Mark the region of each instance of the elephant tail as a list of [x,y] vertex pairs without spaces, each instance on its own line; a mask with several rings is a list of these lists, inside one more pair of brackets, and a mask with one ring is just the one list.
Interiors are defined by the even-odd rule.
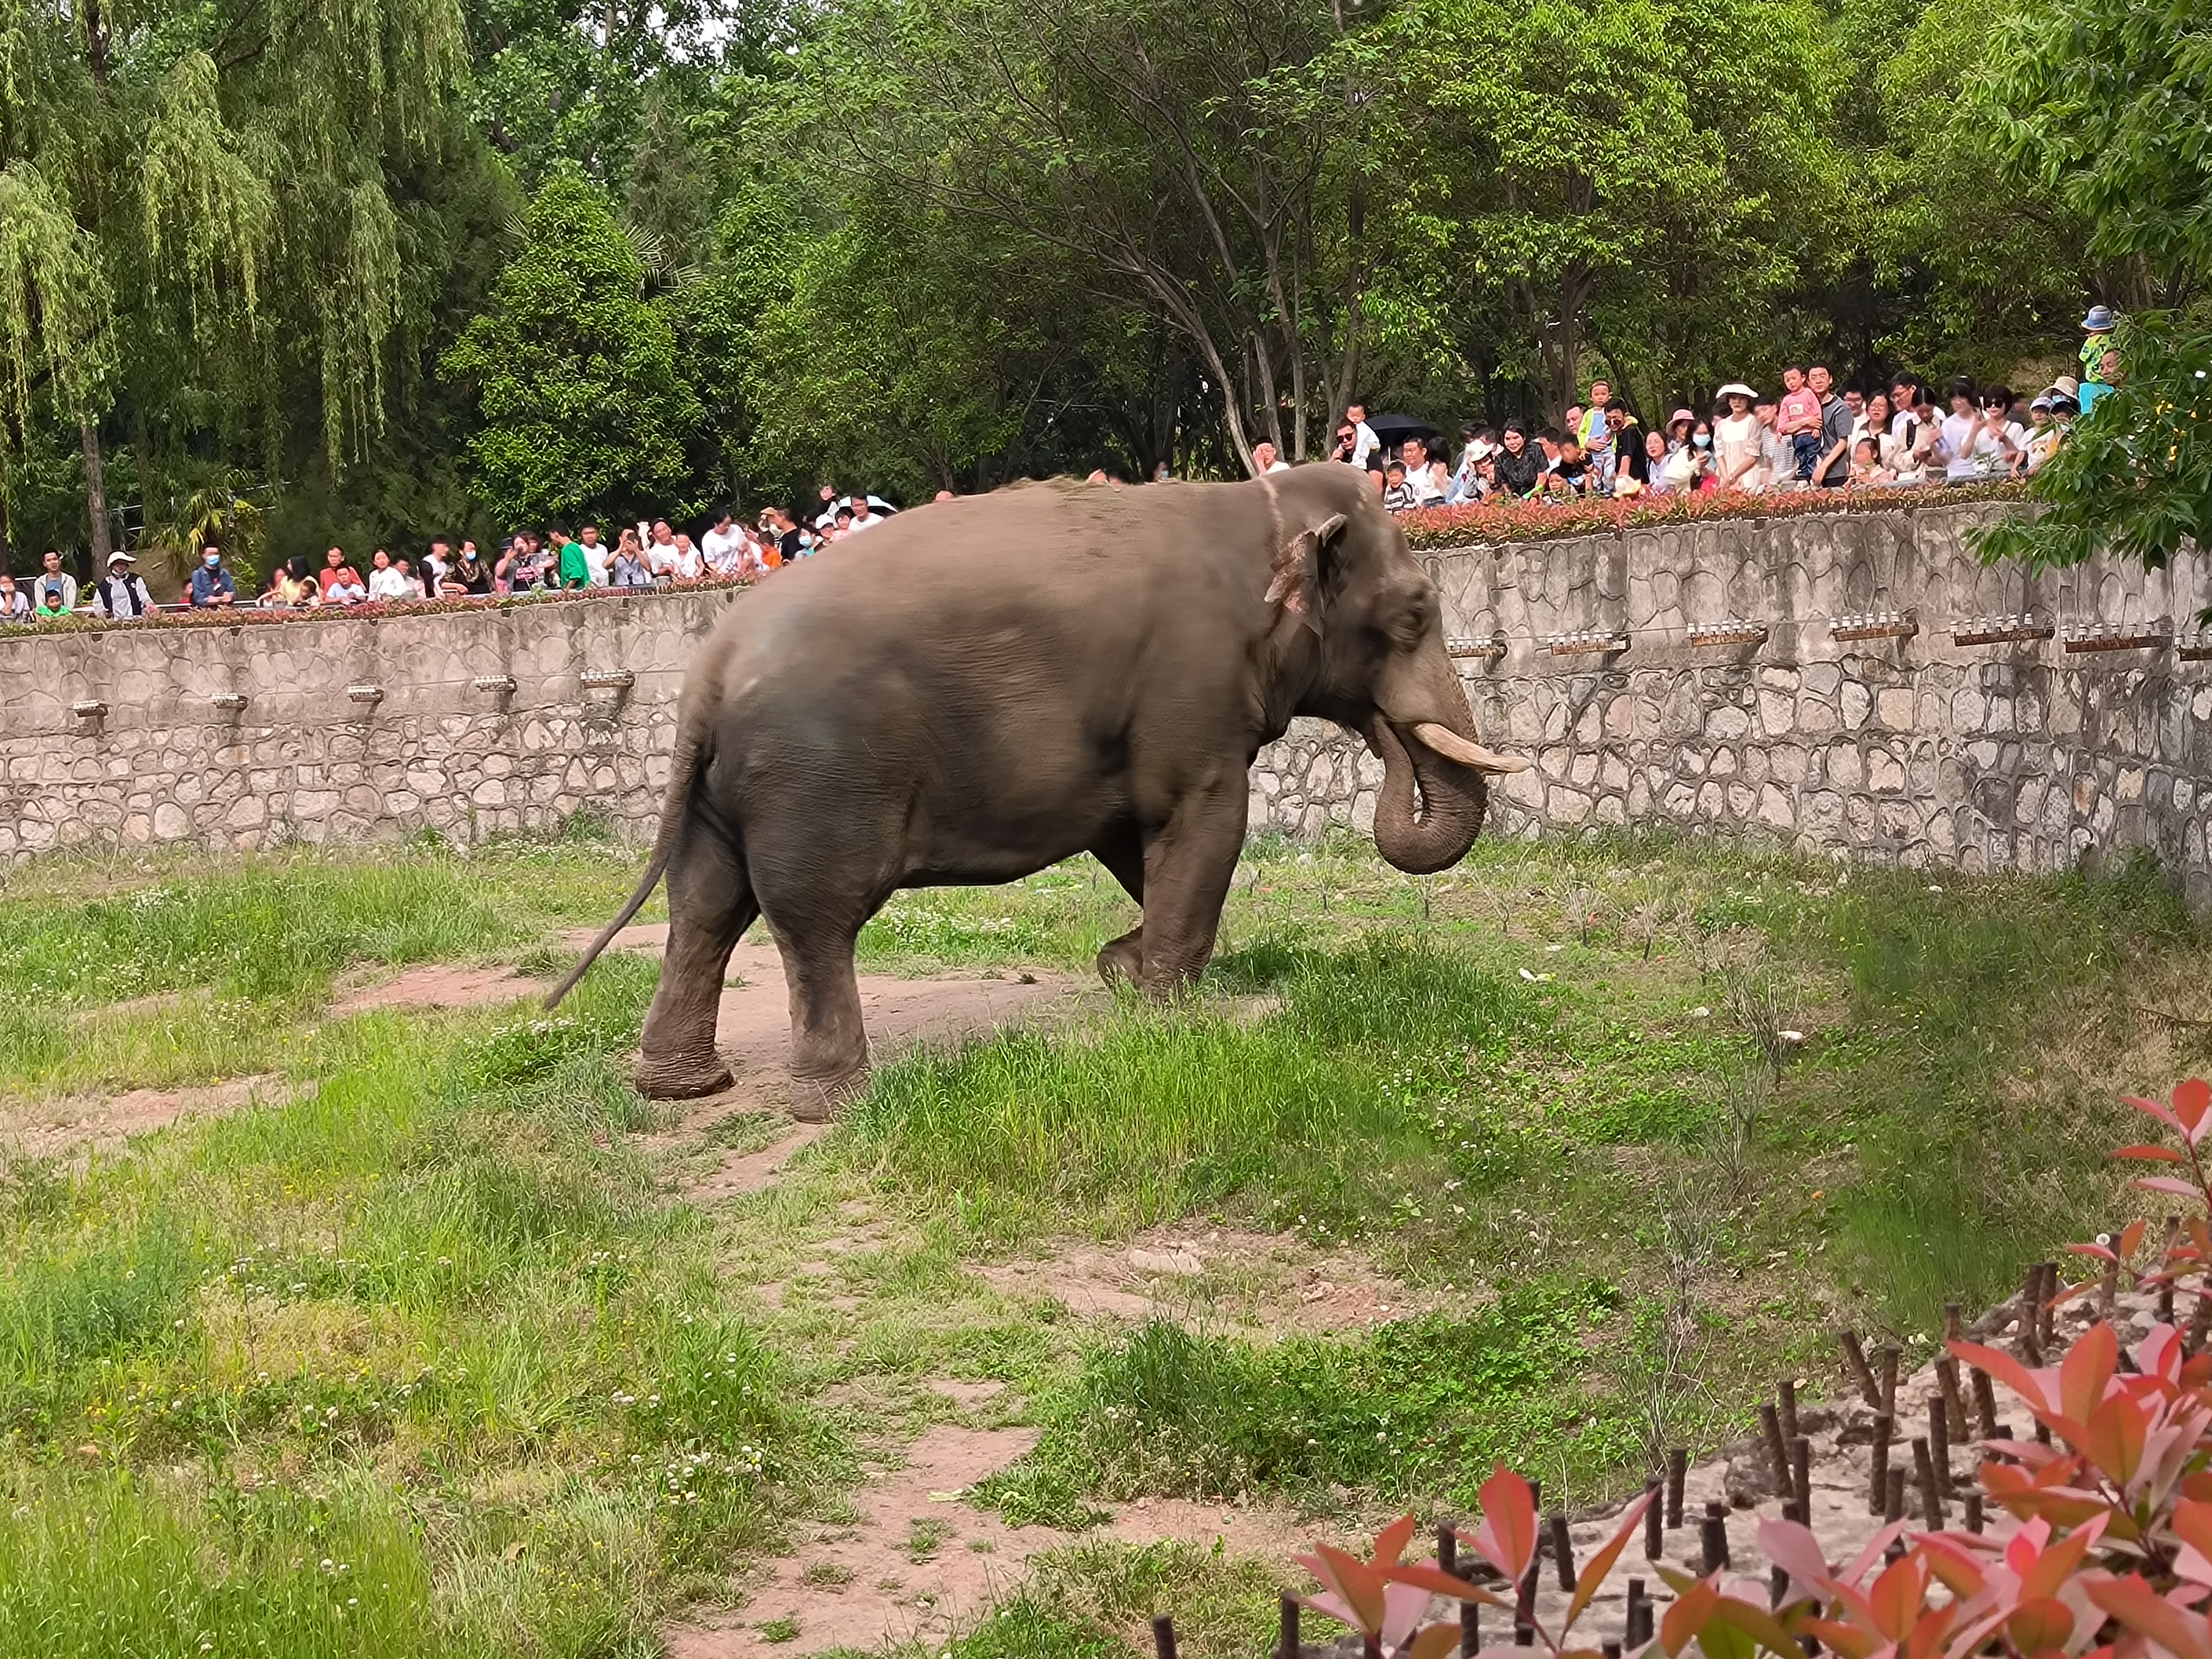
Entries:
[[667,868],[689,803],[702,754],[706,750],[707,720],[694,716],[680,726],[659,823],[647,866],[625,904],[585,951],[575,968],[543,1000],[548,1011],[556,1007],[599,955],[644,905]]

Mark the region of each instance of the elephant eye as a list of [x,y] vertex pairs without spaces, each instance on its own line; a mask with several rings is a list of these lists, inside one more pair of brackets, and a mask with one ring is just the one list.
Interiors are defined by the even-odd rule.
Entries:
[[1392,630],[1395,641],[1401,648],[1411,650],[1420,643],[1434,616],[1433,597],[1425,592],[1413,595],[1401,609]]

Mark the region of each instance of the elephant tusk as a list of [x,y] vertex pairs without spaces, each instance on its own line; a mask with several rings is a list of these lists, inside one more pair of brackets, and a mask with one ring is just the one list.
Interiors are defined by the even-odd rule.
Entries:
[[1514,774],[1528,769],[1531,763],[1527,757],[1498,754],[1461,736],[1438,722],[1420,722],[1412,728],[1413,735],[1436,753],[1476,771],[1486,774]]

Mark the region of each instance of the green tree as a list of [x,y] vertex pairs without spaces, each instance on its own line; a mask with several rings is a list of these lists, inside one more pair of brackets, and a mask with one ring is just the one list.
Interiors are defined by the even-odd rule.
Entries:
[[698,509],[707,495],[690,450],[702,441],[705,409],[680,364],[678,335],[669,296],[649,292],[653,275],[635,238],[618,222],[604,192],[572,167],[562,167],[543,183],[526,210],[521,239],[493,287],[489,309],[471,322],[443,358],[444,371],[474,386],[483,423],[467,445],[478,492],[494,512],[513,523],[592,513],[614,520]]
[[1515,356],[1528,366],[1553,416],[1574,399],[1586,352],[1602,347],[1622,380],[1637,374],[1655,398],[1710,380],[1731,352],[1753,349],[1768,299],[1794,276],[1802,209],[1821,199],[1826,111],[1820,94],[1820,18],[1800,0],[1763,0],[1739,8],[1686,8],[1666,0],[1425,0],[1394,12],[1372,49],[1394,70],[1394,97],[1420,143],[1404,171],[1407,204],[1435,228],[1426,240],[1433,261],[1485,283],[1518,314]]
[[2136,315],[2123,344],[2125,383],[2078,422],[2057,459],[2037,475],[2033,493],[2044,510],[1993,528],[1981,544],[1986,555],[2020,555],[2038,564],[2075,564],[2104,545],[2160,566],[2188,540],[2202,545],[2212,533],[2212,448],[2204,377],[2212,368],[2212,331],[2203,314],[2205,278],[2212,272],[2212,16],[2198,0],[2020,0],[1994,32],[1990,59],[1973,88],[1978,106],[2002,122],[2001,153],[2015,176],[2051,191],[2087,228],[2088,251],[2121,270],[2124,286],[2111,298],[2167,307]]
[[94,1],[63,8],[0,0],[0,413],[10,448],[27,453],[27,428],[48,410],[77,431],[94,547],[103,549],[108,532],[100,426],[125,388],[137,393],[133,421],[143,429],[146,402],[192,386],[275,423],[274,386],[295,356],[312,364],[324,447],[332,459],[360,450],[380,427],[400,292],[399,228],[391,189],[393,170],[438,148],[466,68],[460,13],[453,0],[370,0],[336,9],[295,0],[149,0],[118,14]]

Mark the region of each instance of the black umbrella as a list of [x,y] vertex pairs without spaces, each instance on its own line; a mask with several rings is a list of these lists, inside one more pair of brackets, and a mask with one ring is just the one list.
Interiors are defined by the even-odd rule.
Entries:
[[1430,423],[1415,416],[1399,413],[1382,413],[1369,416],[1367,423],[1384,446],[1395,447],[1408,438],[1432,439],[1440,436],[1439,429]]

